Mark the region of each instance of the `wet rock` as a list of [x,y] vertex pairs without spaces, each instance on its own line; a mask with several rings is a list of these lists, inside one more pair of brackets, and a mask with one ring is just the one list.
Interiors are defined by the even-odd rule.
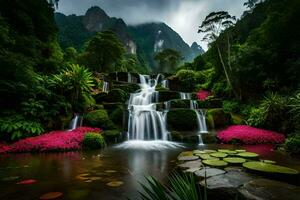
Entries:
[[188,173],[193,173],[201,169],[200,167],[196,168],[198,167],[194,168],[189,168],[183,171],[183,172]]
[[243,187],[239,189],[239,191],[243,198],[249,200],[283,200],[281,199],[288,200],[298,200],[300,196],[300,187],[298,186],[292,185],[282,182],[266,179],[257,179],[249,182],[245,184],[244,185]]
[[199,177],[201,178],[208,177],[206,178],[219,175],[224,174],[227,172],[225,171],[220,169],[214,168],[213,168],[206,167],[202,169],[195,172],[194,174]]
[[202,163],[201,162],[200,160],[195,160],[193,161],[189,161],[182,164],[180,164],[177,166],[184,169],[195,168],[201,168]]
[[191,161],[196,160],[200,157],[196,156],[182,156],[178,157],[178,160],[181,161]]

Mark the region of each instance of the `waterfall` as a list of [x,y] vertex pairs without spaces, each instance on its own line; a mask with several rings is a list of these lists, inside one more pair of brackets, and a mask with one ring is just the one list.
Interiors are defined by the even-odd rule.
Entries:
[[166,118],[167,116],[166,112],[156,110],[156,101],[158,103],[159,93],[155,91],[155,87],[157,86],[160,75],[157,76],[156,79],[151,79],[150,76],[144,75],[139,75],[140,83],[140,91],[137,93],[132,93],[129,100],[128,104],[129,116],[128,126],[129,140],[168,140],[168,132],[166,126]]
[[168,89],[169,87],[169,81],[167,80],[163,80],[161,83],[162,87]]
[[180,95],[181,99],[186,100],[190,100],[191,98],[191,93],[186,93],[180,92]]
[[109,91],[109,83],[105,81],[104,80],[102,88],[102,92],[104,92],[108,93]]
[[78,114],[75,114],[74,118],[72,119],[69,126],[69,130],[73,130],[77,128],[77,127],[81,127],[82,125],[83,118]]
[[131,73],[127,73],[128,75],[128,80],[127,81],[128,83],[132,83],[132,77]]

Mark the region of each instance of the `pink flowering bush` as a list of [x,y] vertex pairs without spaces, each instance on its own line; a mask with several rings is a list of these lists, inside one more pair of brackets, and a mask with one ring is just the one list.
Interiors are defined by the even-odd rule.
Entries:
[[282,134],[266,130],[260,129],[245,125],[233,125],[235,126],[231,126],[226,129],[219,132],[217,136],[220,140],[221,142],[225,143],[229,143],[235,140],[239,141],[245,144],[259,144],[266,143],[279,144],[284,143],[286,137]]
[[209,91],[203,90],[201,90],[197,92],[196,95],[197,99],[201,101],[205,101],[210,95],[211,97],[211,93]]
[[19,141],[8,146],[9,145],[0,144],[0,153],[6,153],[33,152],[56,151],[61,151],[76,150],[80,149],[84,138],[85,134],[89,132],[100,132],[101,130],[97,128],[81,127],[71,131],[54,131],[35,137],[27,138]]

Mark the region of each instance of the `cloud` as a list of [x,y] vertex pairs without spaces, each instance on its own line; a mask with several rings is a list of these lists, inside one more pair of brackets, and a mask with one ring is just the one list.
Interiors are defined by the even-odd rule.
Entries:
[[97,5],[107,12],[108,15],[124,19],[127,24],[134,25],[149,22],[164,22],[171,27],[182,36],[185,41],[189,44],[196,41],[206,48],[207,44],[201,41],[201,36],[197,32],[198,27],[207,14],[213,11],[217,11],[224,10],[235,16],[240,17],[244,9],[243,6],[243,1],[239,0],[60,0],[58,11],[68,15],[71,14],[83,15],[89,7]]

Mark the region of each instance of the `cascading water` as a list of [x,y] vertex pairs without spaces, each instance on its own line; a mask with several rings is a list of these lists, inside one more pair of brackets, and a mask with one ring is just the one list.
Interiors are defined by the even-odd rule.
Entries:
[[155,91],[160,75],[157,76],[156,79],[151,79],[150,76],[144,75],[139,75],[140,81],[140,92],[131,94],[128,104],[129,116],[128,126],[129,140],[168,140],[168,132],[166,126],[166,112],[162,111],[157,111],[155,102],[158,102],[159,93]]
[[83,119],[79,114],[75,114],[74,118],[72,119],[69,126],[69,130],[73,130],[77,128],[78,127],[82,126],[82,123]]
[[169,88],[169,81],[167,80],[163,80],[161,83],[162,87],[165,88]]
[[181,99],[186,100],[190,100],[191,98],[191,93],[186,93],[180,92],[180,95]]
[[190,109],[193,109],[195,112],[197,117],[198,131],[198,139],[199,145],[203,145],[204,144],[202,138],[201,134],[203,133],[207,133],[206,118],[205,116],[206,114],[204,109],[198,109],[198,105],[197,101],[191,100],[190,101]]
[[107,92],[105,93],[109,92],[109,83],[105,81],[104,80],[102,88],[102,92]]

